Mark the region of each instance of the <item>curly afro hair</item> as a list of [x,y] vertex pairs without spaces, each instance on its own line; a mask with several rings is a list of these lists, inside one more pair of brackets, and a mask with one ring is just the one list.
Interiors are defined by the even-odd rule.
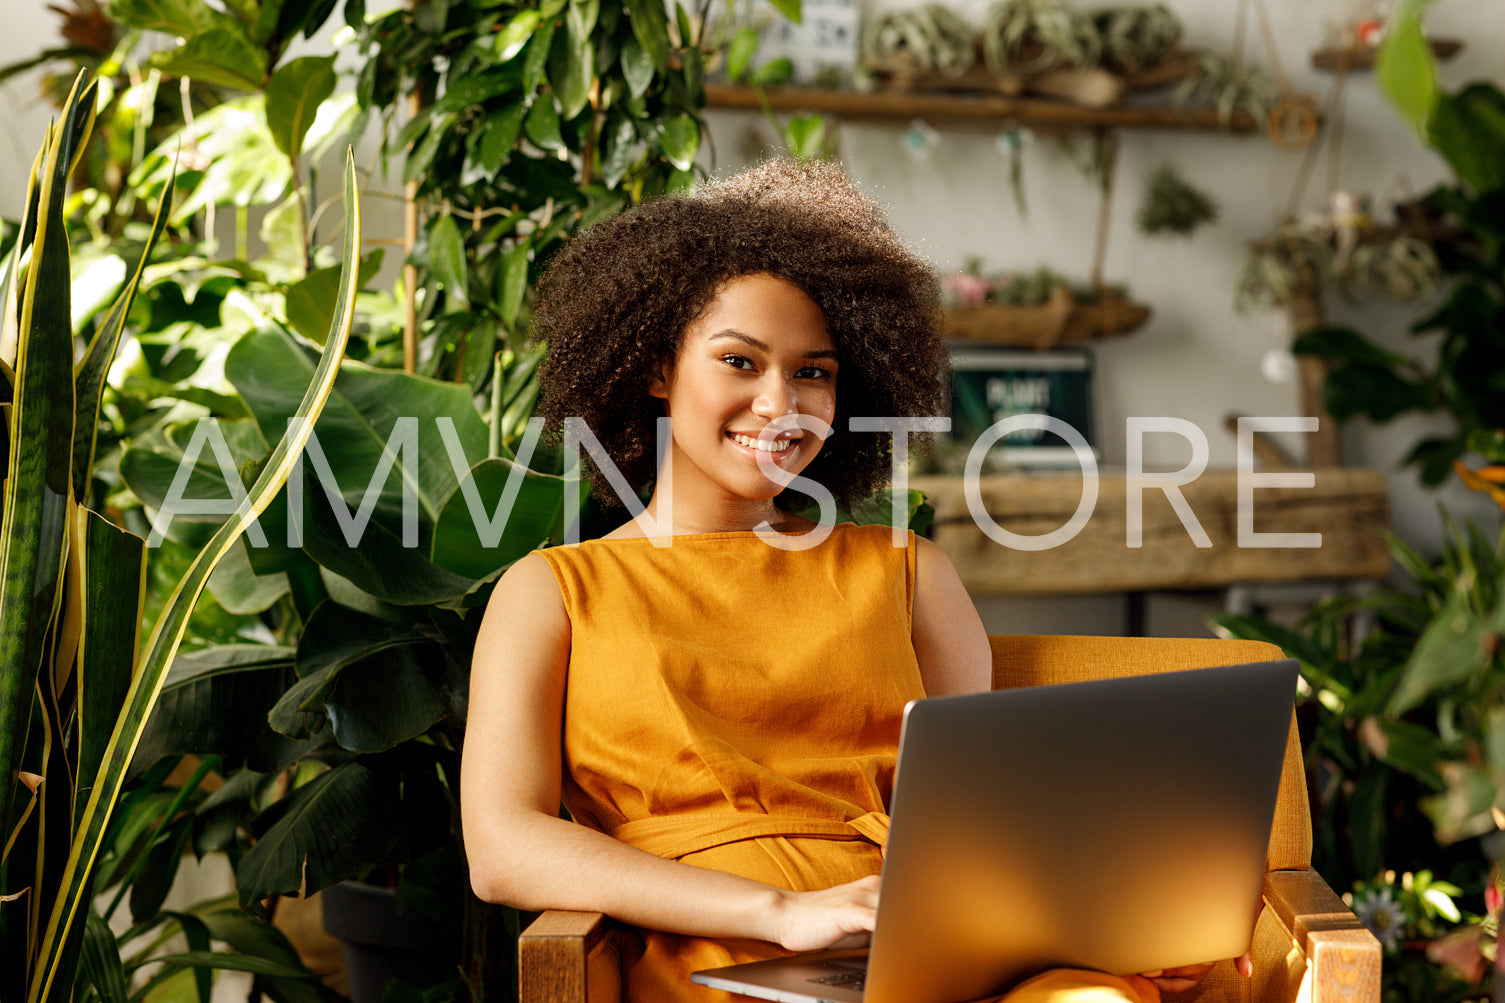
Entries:
[[[851,416],[911,417],[945,414],[949,407],[949,367],[940,329],[939,291],[930,265],[907,250],[888,225],[881,209],[834,165],[775,160],[730,177],[706,182],[690,194],[646,202],[580,234],[549,264],[537,287],[533,315],[535,337],[548,340],[549,355],[540,372],[542,391],[539,411],[557,437],[564,417],[582,418],[635,490],[641,491],[656,477],[655,423],[663,403],[649,394],[650,382],[676,357],[682,334],[729,280],[755,273],[773,274],[799,287],[820,307],[840,357],[834,432],[803,474],[823,484],[847,507],[887,482],[891,464],[891,437],[847,431]],[[599,469],[588,463],[585,473],[601,500],[616,501]]]

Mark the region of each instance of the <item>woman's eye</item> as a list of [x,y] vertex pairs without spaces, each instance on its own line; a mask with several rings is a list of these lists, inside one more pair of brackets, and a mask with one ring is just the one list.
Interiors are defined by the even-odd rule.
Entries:
[[810,366],[800,369],[797,374],[797,377],[803,379],[827,379],[831,375],[830,370],[816,366]]
[[722,357],[722,361],[734,368],[739,369],[752,369],[752,361],[746,357],[737,355],[726,355]]

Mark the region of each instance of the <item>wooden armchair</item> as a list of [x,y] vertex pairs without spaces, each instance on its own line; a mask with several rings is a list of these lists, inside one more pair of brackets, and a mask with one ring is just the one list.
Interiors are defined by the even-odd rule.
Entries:
[[[1293,717],[1268,855],[1263,910],[1256,927],[1253,950],[1255,977],[1241,979],[1225,961],[1194,992],[1175,999],[1238,1003],[1257,1001],[1324,1003],[1379,1000],[1381,949],[1377,940],[1310,867],[1312,836],[1302,753]],[[1060,636],[993,636],[993,688],[998,689],[1282,658],[1276,647],[1252,640],[1121,638]],[[611,921],[598,913],[552,911],[542,914],[519,938],[520,1000],[525,1003],[614,1003],[620,1000],[620,966]]]

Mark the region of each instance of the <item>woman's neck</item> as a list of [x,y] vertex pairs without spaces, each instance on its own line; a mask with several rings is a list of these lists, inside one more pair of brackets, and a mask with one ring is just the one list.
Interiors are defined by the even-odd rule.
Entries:
[[646,530],[652,528],[659,535],[681,535],[701,533],[751,531],[767,523],[777,529],[782,528],[788,517],[771,499],[746,499],[726,497],[711,499],[690,498],[686,492],[675,492],[667,488],[654,490],[643,515],[636,520]]
[[777,507],[772,499],[754,499],[719,497],[713,499],[689,497],[690,492],[675,493],[667,486],[655,488],[642,513],[607,536],[614,537],[637,536],[675,536],[708,533],[753,531],[766,523],[779,532],[807,530],[813,524],[806,518],[788,513]]

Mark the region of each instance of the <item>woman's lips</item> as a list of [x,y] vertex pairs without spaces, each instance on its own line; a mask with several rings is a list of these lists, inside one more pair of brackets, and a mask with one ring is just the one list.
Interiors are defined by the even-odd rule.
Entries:
[[798,451],[801,439],[781,433],[779,437],[766,437],[750,435],[745,433],[727,432],[727,438],[748,455],[757,459],[760,453],[773,463],[782,463],[793,457]]

